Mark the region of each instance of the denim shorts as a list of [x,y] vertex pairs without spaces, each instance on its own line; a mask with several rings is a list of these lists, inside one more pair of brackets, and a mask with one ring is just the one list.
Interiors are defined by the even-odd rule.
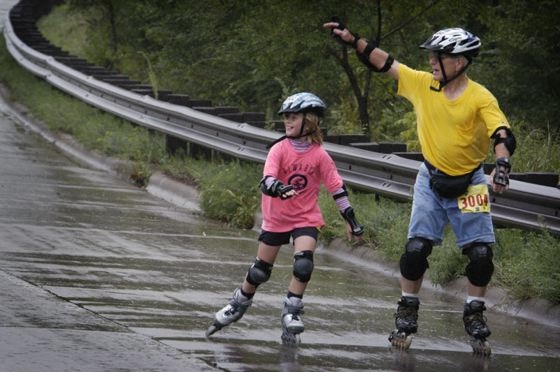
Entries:
[[[408,238],[419,237],[425,238],[433,241],[435,245],[441,244],[445,227],[449,223],[456,237],[457,247],[463,247],[475,242],[494,243],[495,239],[491,214],[487,212],[467,213],[462,213],[458,206],[457,199],[441,198],[431,189],[429,183],[430,175],[424,163],[422,163],[415,181],[412,208],[408,232]],[[474,173],[471,184],[475,185],[488,183],[482,167]]]

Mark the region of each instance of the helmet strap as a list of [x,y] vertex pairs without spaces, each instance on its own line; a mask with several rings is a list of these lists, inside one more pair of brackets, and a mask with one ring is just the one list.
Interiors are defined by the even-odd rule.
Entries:
[[300,133],[298,136],[287,136],[285,135],[280,137],[265,147],[269,149],[275,144],[285,139],[296,139],[300,138],[305,137],[314,133],[315,133],[316,129],[308,133],[304,134],[303,135],[304,127],[305,123],[306,113],[303,113],[302,122]]
[[465,72],[470,65],[473,59],[469,56],[465,55],[463,56],[468,60],[467,64],[452,77],[449,79],[447,78],[443,64],[441,56],[442,55],[438,53],[438,60],[443,77],[443,81],[439,83],[439,85],[437,88],[432,85],[430,86],[430,90],[438,92],[441,92],[446,85],[457,78],[458,77]]
[[306,119],[306,112],[303,112],[301,127],[300,133],[298,137],[296,138],[300,138],[304,136],[304,133],[303,135]]

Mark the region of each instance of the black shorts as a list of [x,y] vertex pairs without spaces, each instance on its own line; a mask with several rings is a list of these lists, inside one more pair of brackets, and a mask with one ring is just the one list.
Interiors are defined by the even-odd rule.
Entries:
[[257,240],[269,245],[274,246],[279,246],[290,243],[290,237],[294,240],[301,236],[309,236],[313,238],[317,241],[319,233],[319,230],[315,227],[303,227],[301,228],[297,228],[291,231],[285,232],[271,232],[264,230],[262,230]]

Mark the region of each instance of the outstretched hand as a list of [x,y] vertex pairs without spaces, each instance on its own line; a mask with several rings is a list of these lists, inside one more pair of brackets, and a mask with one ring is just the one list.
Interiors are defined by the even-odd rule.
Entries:
[[323,24],[323,27],[331,30],[331,35],[336,39],[350,46],[353,46],[357,40],[358,36],[352,33],[337,16],[333,16],[330,21]]

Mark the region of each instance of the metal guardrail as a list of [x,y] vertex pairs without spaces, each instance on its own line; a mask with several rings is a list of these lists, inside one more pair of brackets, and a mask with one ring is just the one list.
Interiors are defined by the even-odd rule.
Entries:
[[[278,138],[281,134],[244,123],[239,123],[182,106],[157,100],[149,96],[135,93],[107,83],[68,67],[51,56],[43,54],[29,47],[15,34],[9,15],[5,21],[4,34],[8,51],[21,66],[61,90],[96,107],[142,126],[188,142],[203,146],[234,157],[263,164],[267,155],[266,145]],[[412,186],[421,162],[390,154],[384,154],[325,142],[325,147],[335,162],[346,183],[357,188],[401,200],[412,200]],[[560,234],[560,189],[511,180],[509,191],[501,195],[491,195],[493,220],[500,225],[539,230],[545,228],[556,234]]]

